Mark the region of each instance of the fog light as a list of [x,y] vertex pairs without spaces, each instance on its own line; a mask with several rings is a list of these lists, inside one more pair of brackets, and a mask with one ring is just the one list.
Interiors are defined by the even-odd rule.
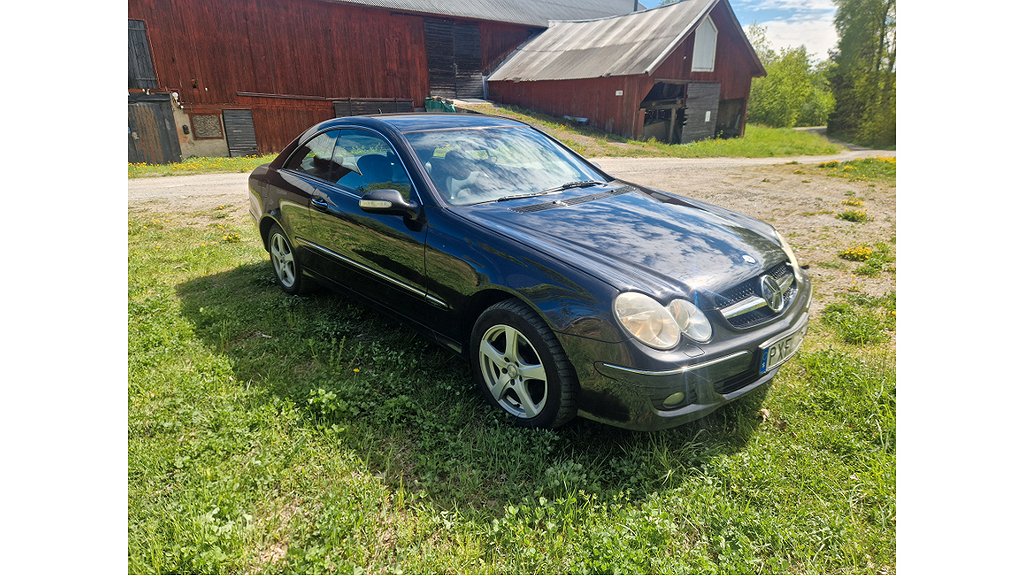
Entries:
[[684,392],[676,392],[667,397],[664,401],[664,406],[671,406],[679,404],[683,402],[685,396]]

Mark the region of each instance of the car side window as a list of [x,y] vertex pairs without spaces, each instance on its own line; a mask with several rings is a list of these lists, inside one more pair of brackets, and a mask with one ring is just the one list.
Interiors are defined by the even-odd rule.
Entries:
[[338,130],[332,158],[334,164],[340,167],[340,176],[334,180],[340,186],[353,191],[360,196],[371,190],[380,189],[396,189],[408,201],[411,196],[411,180],[403,165],[390,144],[380,135],[357,130]]
[[333,161],[335,144],[339,131],[330,131],[316,136],[304,144],[292,156],[285,168],[302,172],[326,181],[334,182],[343,176],[343,169]]

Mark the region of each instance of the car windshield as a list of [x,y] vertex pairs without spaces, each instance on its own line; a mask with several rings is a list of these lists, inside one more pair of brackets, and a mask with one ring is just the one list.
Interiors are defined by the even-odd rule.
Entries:
[[538,194],[570,184],[583,184],[593,181],[604,183],[606,178],[538,131],[525,126],[429,131],[408,133],[406,136],[436,187],[449,202],[456,205],[475,204],[513,197]]

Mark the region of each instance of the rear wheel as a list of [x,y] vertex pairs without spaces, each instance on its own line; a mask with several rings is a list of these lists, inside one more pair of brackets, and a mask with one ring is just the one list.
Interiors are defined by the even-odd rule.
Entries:
[[476,322],[471,337],[471,360],[475,379],[488,401],[513,417],[515,422],[520,426],[552,428],[563,425],[575,416],[575,393],[578,385],[574,371],[557,339],[541,318],[524,303],[514,300],[507,300],[494,305],[483,312]]
[[270,229],[268,233],[268,247],[272,263],[279,286],[288,294],[302,294],[308,290],[309,281],[302,273],[301,266],[297,259],[291,243],[281,228],[275,224]]

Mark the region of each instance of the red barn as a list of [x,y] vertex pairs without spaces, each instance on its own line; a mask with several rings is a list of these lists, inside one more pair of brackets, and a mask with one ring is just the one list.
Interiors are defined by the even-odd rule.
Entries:
[[646,139],[651,137],[671,143],[686,142],[717,136],[743,135],[751,78],[766,74],[727,0],[683,0],[677,3],[635,13],[590,20],[554,22],[542,33],[525,43],[488,78],[489,98],[557,115],[582,118],[599,129],[631,138]]
[[129,0],[129,161],[167,162],[194,155],[237,155],[277,151],[308,126],[337,115],[421,110],[428,95],[467,98],[484,96],[484,80],[511,51],[546,28],[550,20],[592,18],[628,13],[636,8],[635,0],[574,0],[568,3],[545,0],[272,0]]

